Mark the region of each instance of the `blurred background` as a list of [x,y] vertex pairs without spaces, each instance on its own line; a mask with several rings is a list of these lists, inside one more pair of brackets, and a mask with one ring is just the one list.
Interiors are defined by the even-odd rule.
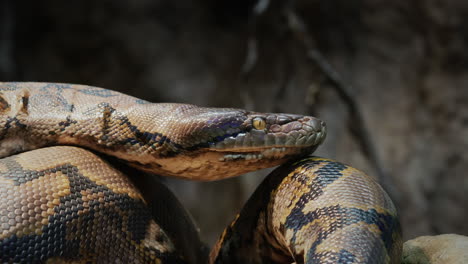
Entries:
[[[338,0],[334,1],[222,0],[188,1],[140,0],[64,1],[0,0],[0,81],[37,81],[87,84],[116,90],[154,102],[181,102],[207,106],[244,108],[264,112],[283,112],[315,115],[327,122],[329,134],[325,142],[315,153],[350,164],[379,179],[394,199],[400,211],[405,240],[422,235],[449,233],[468,235],[468,8],[468,2],[460,0],[440,1],[432,0],[422,1]],[[200,228],[204,240],[211,246],[269,170],[223,181],[202,183],[167,179],[166,183],[191,213]]]

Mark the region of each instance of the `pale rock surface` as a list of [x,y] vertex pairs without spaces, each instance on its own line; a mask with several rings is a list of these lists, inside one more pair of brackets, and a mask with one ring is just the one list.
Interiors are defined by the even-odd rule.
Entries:
[[422,236],[405,242],[403,246],[403,253],[402,264],[464,264],[468,263],[468,237],[454,234],[443,234],[445,235],[431,236]]

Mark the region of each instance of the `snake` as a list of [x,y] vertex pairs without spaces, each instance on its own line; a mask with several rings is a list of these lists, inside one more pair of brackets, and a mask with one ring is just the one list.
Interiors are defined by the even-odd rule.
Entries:
[[[263,113],[231,108],[212,108],[173,103],[153,103],[114,91],[92,86],[60,83],[6,82],[0,85],[0,263],[303,263],[399,263],[401,255],[401,229],[396,208],[387,194],[374,178],[350,166],[334,160],[310,155],[325,139],[327,129],[324,122],[312,116],[276,113]],[[190,215],[159,178],[164,176],[197,181],[213,181],[237,176],[252,171],[279,165],[259,186],[233,221],[224,231],[210,252],[199,236],[199,232]]]

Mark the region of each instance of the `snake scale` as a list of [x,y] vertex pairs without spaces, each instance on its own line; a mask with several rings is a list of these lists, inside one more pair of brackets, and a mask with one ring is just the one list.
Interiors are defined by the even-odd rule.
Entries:
[[[399,263],[401,251],[401,233],[396,210],[389,197],[373,178],[351,167],[333,160],[308,156],[325,138],[326,128],[323,122],[313,117],[287,114],[257,113],[238,109],[206,108],[183,104],[155,104],[116,92],[91,86],[50,83],[0,83],[0,217],[0,262],[5,263],[262,263]],[[217,180],[276,165],[281,165],[264,180],[229,227],[224,232],[209,254],[198,237],[197,231],[188,215],[170,192],[153,174],[203,181]]]

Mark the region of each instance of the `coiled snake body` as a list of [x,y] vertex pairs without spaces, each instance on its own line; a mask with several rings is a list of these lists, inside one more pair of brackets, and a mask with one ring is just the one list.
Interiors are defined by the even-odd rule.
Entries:
[[[238,109],[204,108],[182,104],[154,104],[112,91],[90,86],[47,83],[0,83],[0,156],[5,158],[0,160],[0,261],[4,263],[189,263],[359,263],[399,263],[401,247],[401,236],[396,211],[389,197],[372,178],[353,168],[332,160],[315,157],[299,158],[314,151],[326,135],[325,123],[313,117],[296,115],[256,113]],[[187,214],[168,190],[145,172],[194,180],[215,180],[239,175],[245,172],[283,164],[266,178],[231,225],[226,229],[208,257]]]

